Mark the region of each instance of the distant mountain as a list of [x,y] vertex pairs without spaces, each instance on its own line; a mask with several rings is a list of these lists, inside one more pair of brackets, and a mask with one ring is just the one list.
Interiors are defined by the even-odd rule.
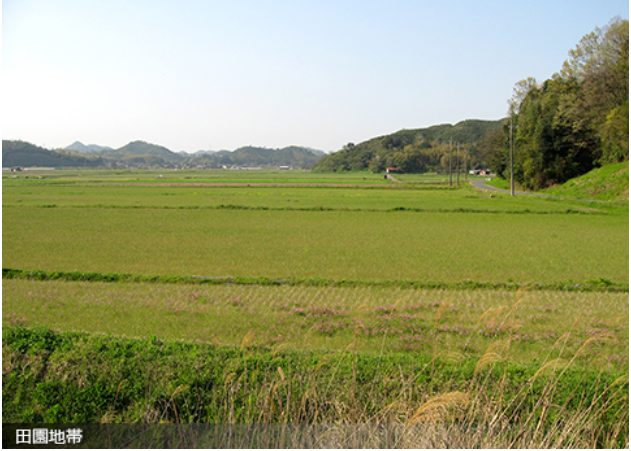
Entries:
[[326,152],[319,150],[306,147],[302,147],[302,149],[304,149],[310,152],[319,157],[326,155]]
[[324,153],[324,152],[297,146],[291,146],[280,149],[273,149],[251,146],[247,146],[231,151],[218,151],[212,154],[197,154],[187,162],[191,165],[198,165],[215,167],[220,166],[241,166],[245,165],[256,166],[299,166],[304,169],[311,169]]
[[[133,141],[122,147],[114,150],[107,150],[99,152],[105,157],[108,158],[118,159],[123,161],[128,160],[139,161],[144,159],[153,164],[159,164],[163,163],[178,164],[184,161],[185,157],[178,153],[173,152],[165,147],[141,141]],[[143,158],[148,155],[151,158]]]
[[79,152],[96,152],[104,150],[114,150],[110,147],[93,144],[85,145],[79,141],[75,141],[74,143],[64,148],[64,150],[73,150]]
[[104,164],[103,159],[96,156],[84,156],[74,151],[68,150],[51,151],[23,141],[2,140],[2,163],[3,167],[13,167],[17,166],[26,167],[94,167],[99,166]]
[[323,172],[334,171],[367,170],[375,172],[384,171],[386,167],[395,167],[403,172],[443,171],[447,163],[446,156],[449,152],[451,139],[453,154],[457,151],[457,142],[467,148],[468,165],[487,166],[487,146],[483,142],[502,129],[504,119],[496,121],[466,120],[455,125],[443,124],[420,129],[404,130],[371,139],[358,144],[349,143],[339,151],[325,156],[314,166],[314,170]]
[[49,150],[21,141],[11,141],[3,140],[3,166],[90,166],[119,164],[144,167],[149,166],[220,167],[225,165],[277,166],[285,165],[311,168],[325,152],[304,147],[292,146],[281,149],[271,149],[260,147],[248,146],[232,151],[215,151],[201,150],[193,154],[182,152],[174,152],[165,147],[137,140],[117,149],[93,144],[87,145],[77,141],[63,149],[57,150]]

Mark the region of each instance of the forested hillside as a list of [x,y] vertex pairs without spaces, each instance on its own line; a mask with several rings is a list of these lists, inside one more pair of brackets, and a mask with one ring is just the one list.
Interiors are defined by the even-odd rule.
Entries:
[[112,150],[103,150],[98,153],[109,159],[122,161],[126,163],[131,163],[140,162],[152,165],[177,164],[183,162],[185,157],[180,154],[173,152],[165,147],[141,141],[133,141],[118,149]]
[[325,157],[313,169],[320,172],[334,171],[369,170],[374,172],[383,171],[387,167],[394,167],[403,172],[420,172],[448,170],[450,147],[452,151],[452,161],[454,165],[459,152],[463,166],[466,151],[468,167],[487,167],[487,141],[493,137],[494,133],[502,128],[502,121],[465,120],[455,125],[445,124],[422,129],[402,130],[392,134],[374,138],[356,145],[350,142],[341,150]]
[[[603,28],[599,28],[582,38],[577,47],[569,52],[570,58],[564,62],[560,71],[541,84],[531,77],[517,83],[510,104],[509,114],[512,118],[512,125],[514,157],[514,177],[519,184],[530,189],[538,190],[562,183],[602,165],[629,160],[629,21],[616,18]],[[510,120],[506,120],[501,136],[495,137],[490,166],[502,177],[510,179]]]
[[73,151],[53,151],[45,149],[23,141],[18,141],[2,140],[2,167],[27,166],[54,167],[93,167],[102,165],[103,161],[101,157],[86,156],[80,155]]
[[231,151],[220,151],[210,154],[203,154],[197,155],[190,160],[190,165],[217,166],[229,165],[278,166],[286,165],[295,166],[299,166],[305,169],[310,169],[325,152],[309,149],[304,147],[292,146],[280,149],[271,149],[251,146],[247,146]]
[[112,148],[105,146],[100,146],[95,144],[91,144],[85,145],[79,141],[75,141],[74,143],[70,145],[65,147],[64,150],[72,150],[80,152],[97,152],[103,150],[113,150]]
[[[221,151],[213,153],[201,152],[190,154],[183,152],[175,153],[165,147],[141,141],[134,141],[118,149],[112,149],[94,145],[86,146],[77,142],[63,150],[48,150],[23,141],[3,140],[3,166],[8,167],[19,166],[62,167],[85,166],[117,166],[124,165],[136,167],[161,166],[168,167],[194,167],[217,168],[225,165],[232,166],[291,166],[310,169],[325,152],[302,147],[292,146],[281,149],[272,149],[250,146],[231,151]],[[70,147],[82,150],[71,150]]]

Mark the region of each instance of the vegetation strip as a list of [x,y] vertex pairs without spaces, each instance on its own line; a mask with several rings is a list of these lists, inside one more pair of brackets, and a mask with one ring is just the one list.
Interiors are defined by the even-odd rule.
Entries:
[[604,211],[582,211],[569,208],[565,210],[553,211],[555,210],[534,211],[529,209],[517,210],[494,210],[463,208],[445,209],[428,209],[404,207],[400,206],[386,209],[364,208],[335,208],[319,206],[315,207],[282,207],[252,206],[228,204],[224,204],[213,206],[157,206],[135,205],[68,205],[46,204],[44,205],[23,206],[15,205],[4,205],[3,208],[64,208],[73,209],[92,208],[115,209],[131,209],[136,210],[140,209],[161,210],[245,210],[268,211],[332,211],[355,212],[403,212],[426,213],[467,213],[490,214],[533,214],[544,215],[553,214],[557,215],[572,214],[588,215],[601,214],[609,214]]
[[[229,423],[375,423],[384,424],[405,422],[407,427],[417,424],[441,422],[463,427],[458,440],[477,436],[480,442],[463,442],[462,447],[525,447],[532,444],[532,427],[542,431],[541,447],[625,447],[628,434],[628,373],[597,368],[583,369],[557,359],[543,364],[518,364],[498,358],[466,359],[455,362],[447,357],[338,351],[307,351],[253,347],[245,340],[239,348],[159,339],[132,339],[108,335],[53,331],[45,328],[6,327],[3,334],[3,422],[26,423]],[[481,426],[495,424],[497,418],[509,428],[495,428],[492,435],[474,433]]]
[[493,289],[516,290],[523,288],[542,290],[583,291],[629,292],[629,284],[613,282],[603,278],[588,280],[582,283],[568,282],[543,283],[485,282],[466,281],[452,283],[393,280],[377,281],[353,280],[342,279],[338,280],[318,278],[304,279],[291,277],[278,279],[262,277],[240,277],[224,276],[216,277],[172,275],[139,275],[112,273],[69,271],[24,270],[9,268],[2,268],[2,279],[60,280],[69,281],[102,282],[143,282],[189,284],[202,284],[267,285],[341,287],[392,287],[418,289]]

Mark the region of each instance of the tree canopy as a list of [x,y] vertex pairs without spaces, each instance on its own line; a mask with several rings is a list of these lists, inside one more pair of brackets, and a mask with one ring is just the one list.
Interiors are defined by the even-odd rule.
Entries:
[[[614,18],[606,27],[599,28],[583,37],[575,49],[569,52],[570,58],[563,63],[561,70],[543,83],[538,83],[533,77],[522,80],[515,85],[513,97],[509,101],[509,114],[513,117],[514,179],[523,186],[535,190],[562,183],[601,165],[629,160],[629,135],[629,25],[627,20]],[[509,158],[510,128],[507,121],[503,129],[504,141],[502,146],[494,146],[490,165],[497,173],[505,178],[510,176]]]
[[403,172],[448,171],[450,144],[450,139],[454,161],[456,157],[457,142],[461,144],[461,161],[466,150],[468,167],[487,168],[487,154],[486,147],[478,145],[502,127],[502,121],[465,120],[455,125],[444,124],[422,129],[402,130],[392,134],[374,138],[359,144],[348,143],[339,151],[325,157],[316,164],[313,170],[322,172],[364,170],[375,172],[383,171],[388,167],[394,167]]

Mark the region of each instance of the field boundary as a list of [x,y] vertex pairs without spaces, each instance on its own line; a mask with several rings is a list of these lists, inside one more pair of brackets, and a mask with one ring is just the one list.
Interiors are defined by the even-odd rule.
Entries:
[[517,214],[556,215],[576,214],[581,215],[608,215],[607,211],[585,211],[569,208],[565,210],[544,210],[540,211],[527,209],[519,210],[491,210],[464,208],[442,209],[428,209],[398,206],[385,209],[365,208],[336,208],[319,206],[311,207],[282,207],[250,206],[234,204],[226,204],[203,206],[168,206],[124,205],[105,205],[101,204],[89,205],[68,205],[44,204],[42,205],[3,205],[3,208],[30,208],[34,209],[41,208],[81,209],[88,208],[140,210],[144,209],[163,210],[240,210],[263,211],[295,211],[306,212],[310,211],[319,212],[404,212],[421,213],[461,213],[484,214],[506,214],[510,215]]
[[473,281],[453,282],[430,282],[397,280],[373,281],[317,278],[305,279],[289,277],[281,278],[226,276],[213,277],[190,275],[136,275],[124,273],[111,273],[68,271],[25,270],[9,268],[2,268],[2,279],[23,279],[44,281],[53,280],[59,280],[73,282],[104,282],[108,283],[129,282],[143,282],[175,284],[240,285],[283,286],[347,287],[369,287],[424,289],[454,289],[458,290],[481,289],[499,289],[515,291],[521,289],[570,291],[585,292],[599,291],[614,292],[629,292],[629,284],[618,283],[602,278],[588,280],[582,283],[569,282],[537,283],[493,282],[477,282]]

